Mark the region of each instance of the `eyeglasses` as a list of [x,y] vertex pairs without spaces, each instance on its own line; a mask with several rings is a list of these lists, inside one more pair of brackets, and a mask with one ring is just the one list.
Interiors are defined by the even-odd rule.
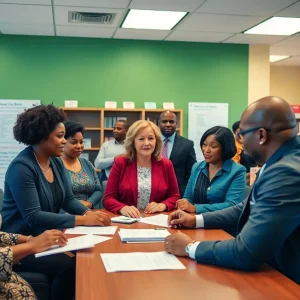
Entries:
[[246,134],[250,132],[256,131],[257,130],[261,128],[265,129],[268,133],[269,132],[272,130],[266,128],[260,127],[253,127],[255,128],[251,128],[243,130],[237,133],[238,137],[240,138]]

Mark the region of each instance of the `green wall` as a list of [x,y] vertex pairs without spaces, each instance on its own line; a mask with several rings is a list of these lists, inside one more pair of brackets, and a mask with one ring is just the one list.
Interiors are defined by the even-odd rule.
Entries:
[[175,103],[175,107],[184,109],[184,135],[187,136],[188,102],[229,102],[229,125],[240,118],[241,113],[247,105],[248,89],[248,45],[149,41],[78,38],[24,36],[0,36],[0,99],[40,99],[43,104],[53,103],[58,106],[64,106],[64,100],[79,100],[79,107],[104,107],[104,101],[118,101],[118,107],[122,107],[122,101],[134,101],[137,108],[143,108],[144,101],[156,101],[158,108],[162,108],[162,102],[170,101]]

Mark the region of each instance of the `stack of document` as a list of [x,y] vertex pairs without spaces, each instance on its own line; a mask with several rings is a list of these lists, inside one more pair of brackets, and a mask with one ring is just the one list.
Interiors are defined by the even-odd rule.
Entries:
[[170,234],[168,230],[164,228],[148,229],[123,229],[121,228],[119,232],[120,237],[122,242],[162,242]]
[[92,235],[83,235],[85,236],[81,236],[73,238],[68,239],[68,241],[66,245],[62,247],[56,246],[54,246],[47,250],[36,254],[35,253],[35,257],[39,257],[56,254],[61,253],[78,250],[82,249],[93,248],[95,244],[103,242],[108,240],[112,238],[108,237]]

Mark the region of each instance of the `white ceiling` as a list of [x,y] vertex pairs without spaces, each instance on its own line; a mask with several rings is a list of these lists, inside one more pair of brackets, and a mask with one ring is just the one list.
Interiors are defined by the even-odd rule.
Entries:
[[[300,33],[290,37],[283,36],[243,35],[244,31],[273,16],[300,17],[300,1],[294,0],[0,0],[0,33],[7,34],[63,36],[71,36],[101,38],[136,39],[177,41],[252,44],[266,44],[271,46],[270,54],[283,55],[289,55],[294,57],[273,64],[277,65],[300,66]],[[171,31],[121,29],[120,26],[129,8],[136,9],[145,9],[179,11],[186,11],[190,13]],[[109,12],[116,13],[116,17],[112,25],[82,24],[68,23],[68,11],[103,12]]]

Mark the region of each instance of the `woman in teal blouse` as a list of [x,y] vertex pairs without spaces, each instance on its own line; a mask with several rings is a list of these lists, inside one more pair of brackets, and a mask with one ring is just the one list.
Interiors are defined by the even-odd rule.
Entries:
[[198,214],[223,209],[234,205],[242,201],[246,184],[246,169],[232,160],[236,152],[236,148],[233,135],[227,127],[215,126],[205,132],[201,139],[200,144],[204,158],[204,161],[196,163],[192,168],[191,175],[184,194],[184,198],[177,201],[177,208],[189,212]]
[[80,124],[71,120],[69,120],[64,122],[65,128],[65,138],[67,142],[64,151],[62,155],[62,160],[64,165],[67,170],[72,188],[73,193],[78,200],[89,209],[97,207],[100,202],[102,198],[102,189],[100,185],[99,179],[97,174],[92,163],[85,159],[79,157],[84,149],[84,137],[83,139],[84,130],[83,126]]

